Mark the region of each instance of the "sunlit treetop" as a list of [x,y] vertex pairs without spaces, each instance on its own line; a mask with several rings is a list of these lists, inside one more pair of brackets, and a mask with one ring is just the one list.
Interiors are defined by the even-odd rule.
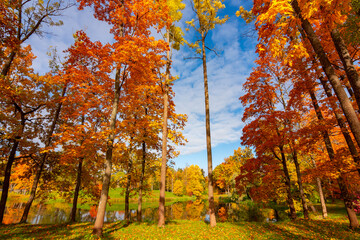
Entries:
[[182,14],[181,10],[185,9],[185,4],[181,2],[183,1],[181,0],[167,0],[167,4],[169,8],[169,13],[173,22],[173,23],[170,28],[170,35],[171,47],[176,50],[179,50],[181,45],[183,45],[184,41],[183,36],[184,34],[181,28],[175,25],[174,23],[180,21],[181,17],[182,19]]
[[[210,30],[214,29],[217,24],[221,25],[225,23],[228,19],[227,15],[222,18],[218,17],[217,14],[220,9],[224,9],[225,7],[221,0],[193,0],[193,9],[197,16],[197,17],[191,20],[186,22],[187,25],[193,28],[200,33],[202,38],[206,38],[207,34]],[[192,43],[188,44],[190,48],[196,49],[196,53],[201,53],[201,49],[199,46],[201,39]],[[189,31],[188,27],[186,30]]]

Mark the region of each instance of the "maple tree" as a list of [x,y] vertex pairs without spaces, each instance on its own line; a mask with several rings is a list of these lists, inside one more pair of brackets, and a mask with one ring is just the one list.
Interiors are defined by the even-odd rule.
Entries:
[[[87,6],[94,6],[95,12],[95,17],[112,25],[112,31],[115,41],[113,45],[113,61],[116,66],[115,85],[115,91],[113,97],[112,113],[109,122],[109,133],[107,143],[106,169],[103,181],[102,191],[94,227],[94,234],[101,235],[110,182],[112,159],[112,152],[115,135],[115,130],[116,118],[119,108],[120,90],[123,84],[131,84],[132,81],[137,81],[143,73],[151,74],[153,70],[162,65],[161,57],[161,53],[166,50],[166,45],[162,40],[157,41],[152,37],[150,37],[150,28],[162,29],[168,21],[168,9],[163,7],[163,1],[154,2],[152,1],[123,1],[118,3],[111,1],[102,4],[96,1],[80,1],[80,8]],[[158,14],[149,14],[154,10]],[[145,64],[149,62],[155,64],[155,66],[151,64]]]
[[240,173],[240,169],[242,166],[247,160],[248,159],[253,157],[252,153],[250,148],[241,149],[241,147],[237,148],[239,149],[234,150],[234,154],[228,158],[224,159],[224,162],[219,165],[215,168],[213,172],[214,176],[214,182],[215,180],[217,186],[221,189],[226,189],[227,193],[229,194],[235,190],[235,179]]
[[29,46],[18,52],[18,57],[13,60],[15,64],[10,69],[7,76],[0,79],[2,91],[5,94],[1,100],[2,102],[1,120],[4,131],[2,138],[3,143],[8,142],[8,144],[3,144],[3,157],[7,159],[4,176],[4,180],[0,205],[0,222],[4,213],[9,186],[12,165],[17,157],[18,152],[24,157],[29,156],[38,150],[38,145],[31,140],[36,137],[37,129],[35,126],[40,122],[36,120],[41,118],[39,112],[44,109],[49,97],[49,82],[47,77],[41,76],[34,74],[31,68],[31,63],[34,57],[31,51],[31,47]]
[[[358,119],[355,112],[356,106],[352,101],[357,99],[357,91],[358,76],[353,61],[356,51],[353,44],[346,43],[342,36],[344,32],[340,25],[345,25],[348,15],[344,12],[352,12],[351,4],[340,4],[336,1],[327,2],[323,1],[315,1],[309,5],[307,1],[265,1],[256,1],[250,12],[241,7],[237,13],[249,22],[255,20],[255,26],[259,36],[259,43],[256,48],[260,59],[256,61],[259,66],[252,75],[263,81],[269,75],[261,74],[262,68],[268,68],[269,62],[276,62],[283,72],[274,75],[280,80],[285,79],[292,82],[287,85],[290,89],[288,106],[284,106],[285,113],[275,116],[277,120],[284,119],[279,128],[272,130],[285,135],[288,140],[284,142],[284,154],[290,154],[295,164],[300,193],[303,197],[299,159],[305,158],[304,153],[318,154],[314,142],[321,142],[322,135],[330,160],[330,164],[314,163],[317,168],[323,168],[335,175],[348,213],[351,227],[356,228],[358,224],[352,213],[351,194],[351,185],[346,179],[349,175],[349,169],[358,169],[355,164],[359,162],[357,148],[347,130],[348,125],[356,142],[358,131]],[[266,127],[259,124],[266,120],[269,124],[269,119],[264,112],[264,99],[254,95],[249,94],[259,87],[254,80],[252,84],[245,87],[249,93],[240,99],[248,106],[243,119],[252,119],[252,121],[244,130],[249,133],[260,128],[263,132]],[[316,92],[319,81],[328,96],[329,104],[320,108],[317,102]],[[325,79],[324,75],[328,78],[347,121],[344,122]],[[248,143],[255,144],[257,152],[262,151],[261,142],[255,141],[250,136],[242,138]],[[291,112],[295,117],[297,111],[302,112],[307,116],[306,121],[284,115]],[[330,137],[335,134],[337,142],[342,142],[336,149],[332,146]],[[311,107],[315,107],[315,113],[305,114]],[[344,89],[345,85],[352,99],[349,99]],[[276,87],[273,82],[268,82],[268,87]],[[249,167],[259,168],[258,165],[249,163]],[[297,124],[296,129],[289,128],[290,124]],[[326,118],[319,115],[326,109]],[[333,125],[334,121],[338,123],[340,131]],[[269,105],[273,108],[279,105],[274,102]],[[354,161],[352,164],[348,162],[350,155]],[[244,175],[250,178],[252,170]],[[269,92],[266,101],[273,97]],[[305,201],[302,197],[305,218]],[[252,118],[257,116],[261,118],[254,121]],[[265,173],[255,172],[259,176]],[[317,115],[318,121],[313,119]],[[321,180],[317,176],[318,184]],[[265,89],[260,93],[264,95]],[[252,82],[250,77],[247,82]],[[319,66],[323,69],[322,73]],[[354,55],[350,54],[351,50]]]
[[[5,14],[1,22],[2,27],[1,34],[2,38],[0,47],[1,71],[0,77],[4,88],[4,92],[7,97],[4,101],[11,104],[17,109],[15,112],[19,111],[20,118],[19,127],[16,134],[17,136],[14,142],[12,149],[9,153],[6,169],[0,206],[0,224],[1,224],[5,208],[12,165],[14,162],[16,153],[22,138],[29,133],[26,129],[26,123],[31,117],[31,113],[34,117],[34,112],[39,111],[45,104],[47,99],[44,95],[40,98],[36,98],[39,102],[36,107],[35,101],[25,97],[37,88],[40,89],[41,82],[45,83],[47,80],[43,80],[47,77],[36,76],[32,71],[31,66],[31,62],[34,57],[29,46],[21,46],[34,34],[43,34],[41,27],[45,25],[58,25],[62,22],[53,22],[53,17],[58,15],[65,9],[73,5],[61,1],[57,2],[48,1],[45,3],[41,1],[36,2],[18,0],[20,1],[2,1],[0,11]],[[25,90],[20,94],[15,91],[17,82]],[[43,90],[44,94],[49,90]]]

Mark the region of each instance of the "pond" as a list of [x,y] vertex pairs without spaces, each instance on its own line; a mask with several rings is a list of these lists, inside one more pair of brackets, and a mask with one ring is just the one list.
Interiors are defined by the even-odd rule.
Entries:
[[[54,224],[65,223],[69,221],[71,206],[65,203],[58,203],[54,204],[42,204],[34,205],[31,209],[28,218],[28,223],[33,224]],[[196,200],[195,201],[177,202],[170,205],[166,206],[166,220],[174,220],[179,219],[201,221],[208,221],[207,209],[207,205],[206,201]],[[239,208],[238,204],[232,203],[216,203],[216,213],[218,221],[230,221],[251,220],[247,215],[255,215],[248,210],[250,209]],[[4,223],[8,224],[13,223],[18,223],[21,217],[25,204],[26,203],[8,203],[5,213],[4,219]],[[76,219],[80,222],[91,222],[95,221],[96,213],[96,206],[92,206],[90,210],[82,209],[78,209]],[[144,208],[142,216],[143,221],[158,221],[158,208]],[[112,222],[124,220],[125,212],[121,210],[119,211],[107,211],[105,217],[105,222]],[[131,217],[133,221],[136,221],[137,211],[131,208]],[[266,217],[262,216],[252,220],[256,221],[262,221],[266,219]]]

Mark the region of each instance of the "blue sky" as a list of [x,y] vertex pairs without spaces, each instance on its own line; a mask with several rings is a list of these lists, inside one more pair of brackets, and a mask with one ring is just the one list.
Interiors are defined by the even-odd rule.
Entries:
[[[241,4],[245,4],[237,0],[225,1],[226,8],[220,11],[220,16],[228,15],[229,19],[225,24],[217,26],[207,37],[207,45],[212,48],[219,49],[219,57],[208,51],[207,59],[210,105],[211,131],[213,162],[214,167],[222,162],[227,157],[233,154],[234,150],[240,147],[240,138],[244,124],[241,120],[243,111],[239,98],[243,93],[242,85],[246,80],[249,75],[256,57],[255,51],[256,39],[243,36],[249,31],[249,28],[241,18],[237,18],[235,14]],[[188,122],[183,133],[188,140],[187,146],[177,148],[182,152],[179,157],[175,159],[176,167],[183,167],[187,165],[197,164],[207,172],[207,162],[205,132],[205,115],[203,77],[202,61],[194,59],[188,60],[183,59],[192,56],[190,48],[184,46],[181,51],[174,54],[173,58],[173,69],[172,73],[180,77],[174,86],[176,108],[179,113],[186,113],[188,116]],[[185,21],[191,20],[195,15],[190,6],[189,1],[185,1],[187,6],[183,14],[183,19],[178,25],[185,28]],[[196,37],[193,31],[185,32],[185,39],[192,42]]]
[[[226,9],[221,10],[220,15],[229,15],[229,20],[224,24],[216,27],[207,37],[207,46],[218,49],[219,57],[209,51],[207,59],[210,101],[211,133],[213,152],[213,167],[219,164],[227,157],[233,154],[234,150],[240,147],[241,130],[244,124],[241,120],[243,111],[239,98],[243,93],[242,85],[249,75],[256,57],[255,50],[256,38],[245,37],[249,28],[241,18],[236,18],[235,13],[241,4],[249,6],[253,1],[225,0]],[[187,46],[183,46],[179,52],[174,52],[173,59],[172,74],[180,77],[174,84],[176,112],[188,114],[188,121],[183,133],[188,140],[187,145],[178,147],[180,154],[179,158],[174,159],[176,168],[182,168],[188,165],[197,164],[207,172],[207,165],[205,135],[205,116],[202,60],[184,58],[195,56]],[[29,41],[37,58],[34,62],[34,69],[40,72],[47,72],[49,58],[46,53],[51,46],[56,47],[59,53],[68,48],[73,42],[73,34],[78,30],[84,30],[93,41],[98,40],[104,43],[111,41],[113,37],[108,33],[109,27],[106,23],[95,20],[92,15],[92,10],[88,8],[80,12],[75,8],[71,8],[64,13],[62,19],[65,25],[58,27],[53,27],[49,30],[53,34],[40,38],[34,35]],[[184,0],[186,7],[183,13],[183,19],[177,24],[185,29],[185,21],[191,20],[195,15],[188,0]],[[185,39],[192,43],[196,38],[194,31],[185,32]]]

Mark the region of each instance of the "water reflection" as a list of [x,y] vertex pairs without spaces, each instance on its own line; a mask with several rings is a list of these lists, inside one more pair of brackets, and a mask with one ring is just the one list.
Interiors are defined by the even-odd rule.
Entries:
[[[68,222],[71,209],[71,205],[65,204],[48,205],[44,204],[39,204],[33,207],[30,212],[28,218],[28,222],[32,224],[56,224]],[[179,202],[166,206],[166,212],[165,216],[166,220],[174,220],[178,219],[187,220],[204,221],[208,220],[207,209],[207,204],[205,201],[197,200],[195,201]],[[242,220],[239,212],[239,208],[237,204],[222,204],[216,203],[216,209],[217,219],[222,222],[227,221],[237,221]],[[4,224],[18,223],[21,217],[25,204],[23,203],[13,203],[5,209]],[[92,206],[90,210],[78,209],[76,219],[80,222],[91,222],[95,221],[96,213],[96,206]],[[107,211],[105,217],[105,222],[112,222],[124,220],[125,212],[121,210],[119,211]],[[158,208],[147,208],[143,210],[142,217],[143,221],[158,221]],[[136,221],[137,210],[131,210],[131,220]]]

